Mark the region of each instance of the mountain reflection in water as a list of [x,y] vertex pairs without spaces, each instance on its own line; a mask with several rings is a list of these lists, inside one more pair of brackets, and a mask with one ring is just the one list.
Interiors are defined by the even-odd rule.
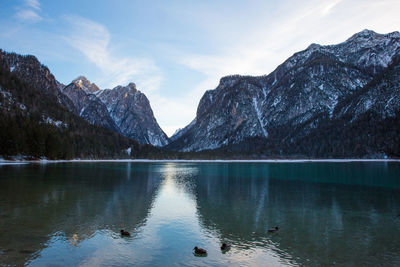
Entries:
[[[400,163],[368,162],[364,163],[120,163],[70,163],[39,165],[35,164],[0,166],[0,265],[62,266],[66,265],[95,266],[154,266],[177,265],[196,266],[327,265],[400,265],[400,191]],[[194,245],[208,249],[208,256],[200,258],[192,256]],[[218,249],[222,242],[232,243],[232,248],[224,254]],[[129,231],[132,237],[123,237],[118,233],[122,229]],[[268,229],[279,225],[278,233],[268,233]]]

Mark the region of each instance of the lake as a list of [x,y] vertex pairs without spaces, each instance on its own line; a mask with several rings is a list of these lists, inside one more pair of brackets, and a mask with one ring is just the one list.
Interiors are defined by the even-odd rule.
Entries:
[[[155,163],[113,162],[109,163],[67,163],[4,165],[0,166],[0,266],[213,266],[400,266],[400,162],[369,162],[259,163],[179,163],[169,162]],[[198,257],[193,254],[194,245],[206,249],[208,253],[206,257]],[[221,253],[220,246],[224,242],[231,244],[230,250]],[[131,237],[120,236],[120,229],[129,230]],[[277,233],[269,233],[268,229],[279,226]]]

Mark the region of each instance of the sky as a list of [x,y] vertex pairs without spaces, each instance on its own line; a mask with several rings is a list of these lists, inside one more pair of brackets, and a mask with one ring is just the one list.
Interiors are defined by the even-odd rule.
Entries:
[[198,103],[205,91],[216,88],[221,77],[234,74],[251,75],[269,74],[281,63],[296,52],[306,49],[312,43],[325,44],[336,44],[344,41],[357,32],[367,28],[382,34],[400,30],[400,0],[291,0],[270,1],[206,0],[199,1],[187,0],[178,1],[106,0],[73,0],[65,1],[43,0],[0,0],[0,48],[6,51],[34,55],[51,70],[59,82],[68,84],[81,74],[104,89],[135,82],[139,90],[148,97],[155,116],[162,129],[170,136],[179,128],[183,128],[195,118]]

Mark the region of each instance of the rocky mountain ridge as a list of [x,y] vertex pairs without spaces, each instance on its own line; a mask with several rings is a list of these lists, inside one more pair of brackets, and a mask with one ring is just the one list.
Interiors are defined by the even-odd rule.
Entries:
[[[200,100],[195,120],[176,135],[171,138],[172,142],[166,148],[184,151],[196,151],[234,146],[239,147],[241,143],[247,143],[250,147],[249,139],[255,138],[264,144],[274,141],[273,147],[284,143],[288,146],[295,144],[297,139],[307,137],[310,132],[320,128],[327,123],[350,117],[347,126],[364,115],[373,111],[383,115],[374,119],[381,122],[388,117],[397,118],[400,107],[396,93],[398,89],[390,79],[383,80],[381,76],[388,77],[384,75],[391,66],[396,69],[393,65],[400,54],[400,34],[396,32],[385,34],[378,34],[368,29],[354,35],[344,42],[336,45],[323,46],[315,44],[310,45],[306,50],[296,53],[268,75],[256,77],[235,75],[222,78],[216,89],[207,91]],[[386,152],[371,148],[368,153],[378,153],[385,154]],[[390,112],[382,111],[386,105],[392,107]],[[379,132],[377,138],[385,138],[385,132]],[[381,94],[379,90],[385,90],[386,94]],[[327,146],[331,146],[332,142],[328,141]],[[391,83],[395,87],[386,86]]]
[[148,99],[142,92],[136,89],[136,85],[134,83],[130,83],[126,86],[118,86],[112,89],[107,89],[103,90],[97,94],[98,98],[106,105],[110,115],[119,128],[122,134],[130,138],[137,140],[141,143],[147,144],[151,144],[155,146],[165,146],[169,141],[167,136],[159,126],[154,116]]
[[[34,88],[40,89],[44,93],[55,97],[57,102],[64,108],[81,117],[93,125],[100,126],[121,134],[125,136],[136,140],[141,144],[151,144],[157,146],[162,146],[168,144],[168,138],[159,126],[154,116],[148,100],[145,95],[136,89],[136,86],[132,83],[125,87],[119,85],[113,89],[101,90],[96,84],[91,82],[83,76],[80,76],[66,86],[57,81],[48,68],[40,63],[36,57],[29,55],[25,56],[14,53],[10,53],[0,50],[0,58],[2,65],[17,77]],[[43,120],[46,121],[52,114],[45,114]]]
[[120,133],[125,136],[136,140],[142,144],[151,144],[155,146],[165,146],[168,142],[168,138],[159,126],[154,116],[147,97],[137,89],[135,83],[130,83],[126,86],[118,86],[112,89],[106,89],[102,90],[96,85],[83,76],[79,76],[61,91],[72,100],[81,117],[93,124],[101,126]]
[[95,84],[91,84],[86,78],[81,76],[73,81],[72,83],[64,87],[62,90],[63,93],[70,98],[78,112],[78,115],[94,125],[97,125],[109,129],[113,131],[120,132],[117,126],[110,116],[104,104],[96,97],[94,93],[99,90]]

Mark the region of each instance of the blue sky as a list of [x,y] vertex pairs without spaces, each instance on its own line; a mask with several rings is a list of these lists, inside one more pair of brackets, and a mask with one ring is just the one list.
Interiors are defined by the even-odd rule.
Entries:
[[29,0],[0,0],[0,48],[23,54],[33,54],[48,67],[60,82],[67,84],[79,75],[83,75],[103,89],[135,82],[137,86],[149,99],[157,120],[165,132],[170,135],[178,128],[186,126],[195,116],[198,102],[205,91],[216,87],[222,76],[233,74],[246,74],[255,75],[268,74],[295,52],[305,49],[310,43],[331,44],[342,42],[355,33],[367,28],[380,33],[398,31],[400,24],[400,0],[317,0],[244,1],[230,0],[177,1],[83,0],[77,1]]

